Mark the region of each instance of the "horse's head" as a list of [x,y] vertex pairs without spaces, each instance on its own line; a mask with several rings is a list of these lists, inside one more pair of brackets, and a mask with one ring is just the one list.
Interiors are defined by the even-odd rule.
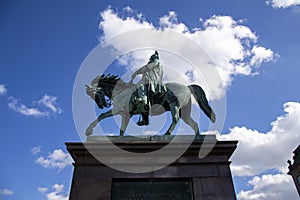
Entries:
[[114,90],[118,90],[123,89],[127,86],[127,83],[123,82],[123,80],[116,76],[108,74],[109,75],[104,75],[98,76],[94,79],[92,81],[90,86],[86,85],[86,92],[97,104],[100,109],[111,106],[111,102],[104,97],[106,96],[110,99],[112,98],[112,94]]
[[[111,104],[110,100],[112,99],[113,93],[118,94],[121,90],[122,92],[125,88],[133,86],[132,85],[132,84],[125,83],[122,79],[117,76],[111,75],[110,74],[106,75],[102,74],[104,75],[98,76],[92,80],[91,85],[87,86],[86,84],[86,92],[97,104],[99,108],[109,107],[112,105]],[[109,99],[108,101],[105,97],[105,96]]]
[[91,97],[96,103],[100,109],[104,108],[105,107],[110,107],[111,103],[107,101],[105,97],[106,96],[104,91],[103,91],[101,87],[99,87],[92,85],[86,85],[86,91],[87,95]]

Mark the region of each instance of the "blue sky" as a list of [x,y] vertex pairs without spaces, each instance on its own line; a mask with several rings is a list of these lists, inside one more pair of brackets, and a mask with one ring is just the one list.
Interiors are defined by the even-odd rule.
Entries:
[[[192,39],[203,48],[218,67],[226,90],[226,116],[220,139],[236,139],[240,141],[238,148],[232,158],[232,170],[238,199],[296,199],[297,193],[291,179],[286,173],[287,167],[286,161],[292,157],[292,152],[300,142],[300,95],[298,91],[299,81],[300,23],[300,9],[296,2],[289,5],[281,1],[241,1],[237,0],[211,1],[94,1],[85,2],[81,1],[13,1],[5,0],[0,2],[0,124],[3,141],[0,147],[0,154],[3,161],[0,168],[0,199],[67,199],[72,175],[72,162],[66,153],[64,142],[71,141],[80,141],[73,119],[72,108],[72,92],[77,73],[83,61],[92,49],[98,45],[101,39],[109,38],[123,32],[148,27],[159,30],[166,29],[172,30]],[[148,54],[132,54],[131,67],[138,66],[139,56]],[[212,101],[225,96],[219,93],[214,93],[221,95],[211,96]],[[117,65],[111,65],[110,70],[118,72]],[[126,28],[121,30],[121,24]],[[130,71],[130,64],[126,69]]]

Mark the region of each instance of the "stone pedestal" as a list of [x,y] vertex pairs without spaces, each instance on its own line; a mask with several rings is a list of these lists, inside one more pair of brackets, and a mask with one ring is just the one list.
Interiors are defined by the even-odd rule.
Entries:
[[[122,158],[113,151],[112,144],[102,137],[89,137],[87,141],[83,143],[79,142],[70,142],[66,143],[67,149],[75,161],[74,166],[74,170],[70,195],[70,200],[101,200],[130,199],[135,200],[140,199],[173,199],[218,200],[225,199],[227,200],[236,199],[230,168],[229,167],[230,163],[229,159],[237,145],[237,141],[216,141],[214,136],[203,136],[194,140],[180,157],[166,167],[157,170],[144,173],[130,173],[117,170],[107,166],[94,157],[98,153],[107,157],[109,161],[113,166],[130,165],[137,168],[141,165],[140,161],[133,165],[132,161],[129,164],[124,157]],[[166,146],[172,140],[172,136],[167,137],[159,136],[145,137],[108,137],[116,146],[126,151],[134,152],[140,154],[147,152],[153,152]],[[169,151],[155,160],[159,163],[166,161],[168,156],[172,154],[172,150],[181,148],[183,144],[187,142],[184,138],[189,136],[180,136]],[[200,148],[203,153],[206,149],[208,154],[204,158],[199,158],[199,152]]]

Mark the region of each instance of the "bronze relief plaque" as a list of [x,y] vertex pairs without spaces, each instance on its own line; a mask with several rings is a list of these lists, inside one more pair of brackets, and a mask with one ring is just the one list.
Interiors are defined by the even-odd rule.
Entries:
[[111,199],[114,200],[194,200],[193,196],[192,181],[187,179],[180,180],[176,179],[151,179],[133,180],[120,179],[116,180],[113,180],[112,186],[112,190]]

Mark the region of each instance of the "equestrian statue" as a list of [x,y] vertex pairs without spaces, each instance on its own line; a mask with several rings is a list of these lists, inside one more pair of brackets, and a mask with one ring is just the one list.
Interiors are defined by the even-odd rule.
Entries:
[[[149,115],[152,116],[163,114],[165,112],[170,111],[172,116],[172,123],[164,135],[171,135],[180,118],[192,128],[197,136],[200,135],[198,124],[191,118],[191,96],[193,95],[202,110],[210,120],[214,123],[216,119],[215,113],[208,103],[205,93],[201,87],[195,84],[187,86],[179,83],[169,83],[163,84],[162,80],[163,76],[163,68],[159,60],[159,55],[157,50],[150,58],[148,63],[133,73],[131,81],[127,83],[117,76],[113,75],[101,75],[92,80],[91,85],[86,85],[86,92],[95,102],[100,109],[107,108],[112,108],[109,110],[99,115],[97,119],[92,122],[86,130],[87,137],[93,133],[93,128],[103,119],[116,115],[121,115],[122,119],[120,130],[120,136],[124,135],[130,119],[134,115],[141,115],[142,119],[137,122],[138,127],[139,126],[149,125]],[[142,79],[135,84],[133,82],[137,74],[142,74]],[[157,104],[161,106],[152,106]]]

